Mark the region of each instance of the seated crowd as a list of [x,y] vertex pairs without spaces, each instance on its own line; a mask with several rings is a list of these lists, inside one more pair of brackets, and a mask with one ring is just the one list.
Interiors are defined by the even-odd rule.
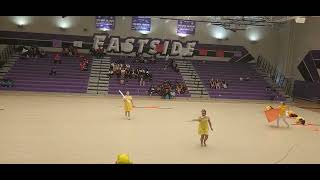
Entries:
[[116,78],[120,78],[120,84],[124,84],[126,82],[130,79],[138,79],[140,84],[140,86],[144,86],[146,80],[151,81],[152,81],[152,75],[147,68],[143,68],[145,69],[139,67],[134,69],[135,68],[131,68],[129,64],[122,63],[124,62],[120,60],[121,63],[111,63],[110,69],[108,74],[111,78],[114,75],[118,77]]
[[172,59],[168,60],[168,61],[165,65],[164,70],[167,70],[168,68],[172,68],[173,71],[177,73],[179,73],[179,69],[177,65],[174,61],[175,60]]
[[89,61],[87,58],[88,57],[80,56],[80,70],[83,71],[88,71]]
[[78,56],[79,52],[78,54],[78,48],[73,46],[69,46],[69,48],[67,48],[63,47],[62,52],[61,51],[62,56]]
[[95,57],[99,59],[102,59],[104,57],[105,53],[104,51],[105,51],[104,47],[100,47],[97,49],[91,48],[90,50],[90,54]]
[[2,79],[0,79],[0,86],[3,87],[7,87],[7,88],[15,86],[14,85],[14,81],[10,79],[6,78]]
[[222,89],[227,89],[228,87],[228,83],[227,85],[226,81],[218,79],[218,77],[215,81],[214,78],[211,78],[210,83],[209,81],[210,85],[210,88],[213,89],[220,89],[224,88]]
[[27,46],[22,46],[21,55],[22,58],[42,58],[47,56],[47,54],[44,50],[44,49],[36,47],[32,47],[32,46],[29,48],[25,47]]
[[159,85],[153,86],[155,85],[151,85],[148,91],[148,92],[150,96],[155,95],[155,94],[160,96],[165,99],[169,99],[173,98],[176,94],[182,94],[186,93],[187,89],[187,87],[183,81],[182,83],[177,81],[176,80],[175,84],[171,83],[171,81],[164,81]]

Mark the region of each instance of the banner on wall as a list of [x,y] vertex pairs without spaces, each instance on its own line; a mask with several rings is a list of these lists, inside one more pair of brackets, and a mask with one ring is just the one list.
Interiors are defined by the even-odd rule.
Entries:
[[162,44],[159,44],[156,49],[157,52],[160,53],[163,51],[164,47]]
[[82,48],[82,41],[74,41],[73,44],[74,47],[77,47]]
[[202,56],[207,56],[208,50],[206,49],[199,49],[199,55]]
[[147,31],[147,32],[151,31],[151,19],[150,17],[142,16],[132,16],[132,19],[131,30],[140,31]]
[[96,16],[96,28],[101,29],[113,30],[115,27],[115,16]]
[[191,34],[195,34],[196,24],[196,22],[191,20],[178,20],[177,25],[177,34],[183,34],[187,35]]
[[242,52],[240,51],[236,51],[235,53],[234,51],[234,56],[237,57],[242,57]]
[[216,51],[216,56],[219,57],[224,57],[224,50],[219,49],[217,50]]
[[54,48],[61,48],[62,46],[62,41],[60,40],[54,40],[56,39],[52,40],[52,43]]

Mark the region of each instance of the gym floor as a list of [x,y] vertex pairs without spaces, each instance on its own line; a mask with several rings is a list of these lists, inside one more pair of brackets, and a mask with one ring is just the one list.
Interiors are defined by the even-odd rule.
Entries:
[[[135,108],[130,121],[125,118],[123,110],[123,102],[120,97],[71,95],[36,93],[18,93],[0,92],[0,99],[0,163],[84,163],[105,164],[114,163],[118,153],[128,153],[135,164],[149,163],[156,164],[173,164],[188,163],[192,164],[241,163],[261,163],[265,164],[284,163],[320,163],[320,143],[319,139],[320,135],[319,126],[299,126],[293,125],[288,129],[282,121],[280,129],[275,127],[276,122],[268,123],[263,111],[267,105],[277,106],[279,104],[272,102],[219,101],[171,100],[150,99],[133,97],[134,105],[139,106],[157,106],[170,109],[148,108]],[[203,108],[207,110],[207,115],[212,119],[214,131],[210,131],[207,147],[200,147],[200,138],[197,132],[197,122],[189,121],[200,116]],[[290,109],[305,118],[308,123],[320,124],[320,113],[290,105]],[[294,123],[293,119],[287,119],[290,124]]]

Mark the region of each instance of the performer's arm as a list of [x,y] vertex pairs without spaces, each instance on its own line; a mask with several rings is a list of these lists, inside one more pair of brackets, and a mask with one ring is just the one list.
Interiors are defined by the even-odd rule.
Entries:
[[133,103],[133,100],[131,100],[132,107],[135,107]]
[[200,122],[200,118],[191,120],[192,121],[196,121]]
[[212,125],[210,119],[211,118],[208,118],[208,122],[211,130],[213,131]]

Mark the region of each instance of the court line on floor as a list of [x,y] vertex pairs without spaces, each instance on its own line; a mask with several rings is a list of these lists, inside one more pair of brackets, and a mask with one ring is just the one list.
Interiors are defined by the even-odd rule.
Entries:
[[279,160],[274,163],[275,164],[277,164],[284,160],[286,158],[296,145],[295,143],[287,152],[284,157],[283,157]]

